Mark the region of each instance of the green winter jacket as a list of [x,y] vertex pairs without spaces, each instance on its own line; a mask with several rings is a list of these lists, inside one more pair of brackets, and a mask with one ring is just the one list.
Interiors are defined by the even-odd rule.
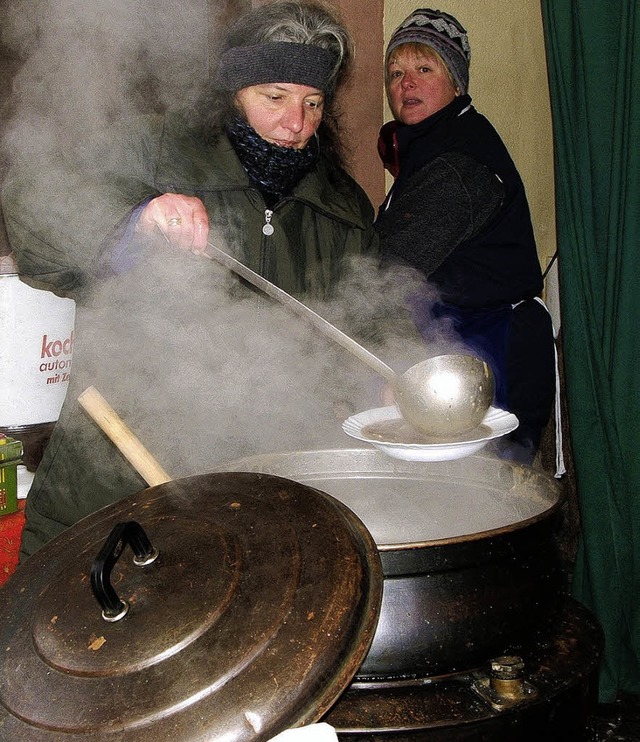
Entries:
[[304,177],[293,193],[277,205],[271,218],[273,235],[264,236],[265,206],[260,193],[252,186],[228,139],[224,135],[212,146],[197,132],[190,129],[178,115],[148,119],[111,132],[109,136],[96,137],[89,158],[85,153],[71,154],[68,163],[51,162],[51,173],[41,157],[17,163],[8,172],[3,191],[3,205],[9,236],[23,279],[79,300],[104,266],[104,250],[111,248],[114,233],[124,224],[134,206],[167,191],[198,196],[206,206],[210,220],[211,240],[289,293],[326,296],[339,274],[345,256],[377,251],[377,239],[372,228],[373,210],[365,192],[344,172],[322,157],[315,169]]
[[[126,232],[133,207],[166,191],[199,196],[208,208],[212,241],[288,292],[303,296],[327,297],[338,279],[347,256],[377,252],[372,208],[362,189],[345,173],[323,159],[273,211],[271,236],[264,235],[265,206],[261,195],[251,185],[227,138],[222,136],[213,147],[174,118],[155,122],[142,133],[112,137],[93,154],[88,168],[86,153],[70,153],[71,162],[47,170],[40,157],[12,165],[5,181],[3,204],[8,233],[24,280],[77,300],[76,333],[72,375],[67,397],[28,496],[20,559],[26,558],[79,519],[148,486],[80,408],[77,395],[90,384],[96,386],[174,478],[210,470],[222,457],[269,448],[280,435],[302,445],[332,401],[305,410],[306,397],[300,392],[298,418],[274,419],[258,444],[245,419],[245,393],[261,424],[277,414],[278,401],[289,396],[289,390],[252,402],[274,341],[256,309],[220,310],[223,296],[239,291],[239,283],[211,262],[161,245],[130,245],[121,256],[113,246]],[[211,457],[195,464],[178,451],[177,441],[190,444],[192,422],[205,430],[193,441],[211,449]],[[238,373],[238,398],[220,390],[220,379],[232,379]],[[243,317],[229,333],[220,328],[220,317]],[[251,381],[241,382],[237,368],[243,365]],[[341,432],[338,421],[332,413],[328,428]],[[174,410],[165,411],[162,403],[175,397]],[[241,289],[255,308],[259,306],[253,293]],[[297,350],[282,359],[285,365],[296,361]],[[252,330],[255,336],[245,342],[245,330]],[[206,371],[195,368],[195,357]],[[288,329],[279,333],[285,343]]]

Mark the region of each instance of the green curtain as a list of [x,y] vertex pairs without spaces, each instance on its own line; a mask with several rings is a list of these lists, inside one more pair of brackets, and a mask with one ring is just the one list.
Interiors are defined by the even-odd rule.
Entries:
[[556,161],[557,219],[561,311],[568,409],[582,527],[572,588],[575,597],[593,610],[604,630],[606,647],[600,678],[600,701],[611,703],[620,692],[640,693],[640,45],[640,0],[541,0],[549,75]]

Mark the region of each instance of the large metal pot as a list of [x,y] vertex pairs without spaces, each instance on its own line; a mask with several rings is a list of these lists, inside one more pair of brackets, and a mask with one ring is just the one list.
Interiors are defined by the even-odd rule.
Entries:
[[[152,742],[157,739],[197,742],[223,738],[241,742],[264,742],[286,728],[321,719],[358,674],[366,679],[451,672],[513,649],[550,617],[559,595],[560,571],[553,556],[552,523],[560,498],[552,480],[533,470],[482,457],[426,465],[398,462],[372,450],[341,450],[292,453],[231,464],[231,470],[164,483],[124,499],[82,520],[27,561],[0,591],[0,737],[15,742],[50,742],[54,740]],[[160,556],[132,529],[133,562],[120,529],[138,520],[147,530]]]
[[373,643],[357,675],[363,679],[430,676],[473,668],[495,656],[520,650],[540,628],[551,622],[562,595],[563,575],[553,533],[561,498],[557,482],[539,471],[484,455],[443,462],[417,463],[394,460],[371,448],[291,452],[251,457],[229,463],[226,470],[272,473],[315,487],[341,500],[362,519],[378,546],[384,574],[382,609]]

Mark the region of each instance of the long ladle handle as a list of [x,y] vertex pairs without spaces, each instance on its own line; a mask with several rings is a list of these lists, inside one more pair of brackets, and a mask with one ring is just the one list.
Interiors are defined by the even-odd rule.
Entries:
[[171,477],[167,473],[154,458],[103,397],[94,387],[90,386],[78,396],[78,400],[80,404],[146,482],[151,486],[162,484],[171,481]]
[[208,242],[204,255],[209,258],[223,265],[288,308],[314,326],[351,353],[392,384],[397,380],[397,376],[393,369],[357,342],[302,303],[237,260]]

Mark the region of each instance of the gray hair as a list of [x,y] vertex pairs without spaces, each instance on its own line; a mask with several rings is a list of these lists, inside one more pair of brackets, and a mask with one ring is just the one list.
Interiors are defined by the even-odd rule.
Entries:
[[333,89],[340,85],[349,69],[353,58],[353,44],[350,34],[325,5],[307,0],[276,0],[246,13],[232,25],[222,42],[222,53],[233,48],[251,46],[269,42],[285,42],[314,45],[330,52],[336,59],[331,75]]

